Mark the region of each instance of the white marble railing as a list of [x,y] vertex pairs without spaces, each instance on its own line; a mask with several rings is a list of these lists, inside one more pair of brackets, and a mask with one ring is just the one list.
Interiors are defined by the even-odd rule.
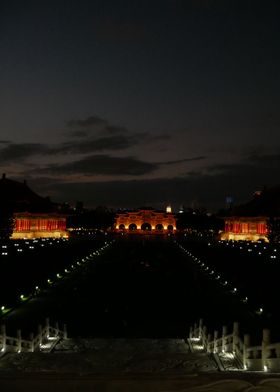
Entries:
[[64,325],[63,330],[60,330],[58,324],[56,323],[55,327],[50,326],[48,317],[46,320],[45,326],[39,325],[37,334],[35,336],[32,332],[30,335],[30,339],[22,339],[21,330],[17,330],[17,336],[15,337],[8,336],[6,332],[6,326],[4,325],[1,326],[0,339],[0,354],[3,354],[7,352],[26,352],[43,351],[47,351],[53,346],[50,344],[45,344],[51,342],[57,342],[60,338],[67,339],[67,334],[66,325]]
[[264,329],[261,345],[257,346],[250,346],[250,335],[245,334],[242,340],[239,334],[239,323],[235,322],[231,333],[227,333],[227,327],[223,326],[220,338],[218,331],[214,331],[213,335],[207,333],[207,329],[202,320],[200,320],[199,325],[196,324],[191,328],[189,338],[191,344],[194,341],[199,343],[200,346],[208,353],[216,354],[221,357],[227,353],[232,354],[240,369],[256,371],[267,371],[280,372],[280,343],[270,343],[270,332],[268,329]]

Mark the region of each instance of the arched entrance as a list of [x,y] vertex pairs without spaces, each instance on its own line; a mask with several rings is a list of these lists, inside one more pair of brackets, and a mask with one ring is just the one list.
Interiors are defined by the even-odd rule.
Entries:
[[120,224],[119,226],[119,230],[124,230],[125,229],[125,225],[124,224]]
[[137,228],[136,224],[133,223],[129,225],[129,231],[133,231],[137,230]]
[[142,224],[141,229],[144,231],[151,231],[151,225],[150,224],[145,222],[145,223]]
[[168,231],[173,231],[173,225],[168,225],[167,228]]
[[163,225],[161,224],[157,224],[156,227],[157,232],[158,231],[162,231],[163,229]]

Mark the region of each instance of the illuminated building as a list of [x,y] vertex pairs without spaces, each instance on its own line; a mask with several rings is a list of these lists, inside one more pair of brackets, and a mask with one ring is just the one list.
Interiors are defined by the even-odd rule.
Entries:
[[43,213],[39,214],[24,212],[26,213],[14,213],[15,223],[13,233],[11,239],[30,238],[57,238],[64,237],[68,236],[66,229],[66,219],[65,217],[55,213]]
[[269,227],[269,222],[271,218],[279,220],[280,214],[280,186],[255,192],[251,201],[245,204],[229,209],[229,216],[224,217],[225,226],[220,238],[223,240],[245,240],[254,241],[261,240],[268,241]]
[[0,207],[5,210],[10,212],[13,218],[13,231],[11,237],[12,239],[31,238],[49,238],[67,237],[68,233],[66,229],[66,216],[59,213],[58,206],[50,201],[49,198],[43,198],[30,189],[25,181],[22,183],[13,180],[7,179],[4,173],[0,182]]
[[241,240],[254,241],[263,240],[267,241],[268,228],[267,227],[267,217],[242,217],[229,217],[225,218],[225,228],[223,233],[221,233],[221,240]]
[[140,209],[133,211],[118,213],[116,217],[115,228],[115,232],[123,232],[145,234],[143,233],[162,234],[173,232],[176,231],[176,220],[174,214],[147,208]]
[[166,208],[166,212],[168,213],[172,213],[172,209],[170,205],[169,204]]

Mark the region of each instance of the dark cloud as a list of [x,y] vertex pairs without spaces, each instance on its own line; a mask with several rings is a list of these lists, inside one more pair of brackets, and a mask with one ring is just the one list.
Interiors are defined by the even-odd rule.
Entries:
[[125,134],[129,132],[125,127],[110,125],[108,125],[104,127],[102,131],[105,133],[112,134]]
[[251,154],[245,157],[244,159],[237,163],[223,164],[219,164],[211,166],[205,169],[210,173],[224,173],[231,176],[236,175],[251,175],[255,173],[260,176],[265,174],[266,172],[269,179],[272,173],[275,175],[275,180],[279,176],[275,173],[280,169],[280,154],[256,154]]
[[169,140],[171,137],[171,135],[167,134],[161,134],[159,135],[150,135],[149,137],[151,138],[149,139],[155,141],[160,140]]
[[154,172],[159,167],[155,164],[142,161],[132,157],[118,158],[120,157],[112,157],[108,155],[93,155],[88,157],[87,157],[80,160],[59,165],[50,165],[46,168],[40,170],[41,173],[49,173],[55,175],[79,174],[84,175],[108,175],[119,176],[126,175],[138,176]]
[[171,165],[180,163],[191,162],[192,162],[204,160],[208,157],[202,156],[196,156],[198,157],[186,158],[178,160],[173,160],[164,162],[160,162],[159,164],[164,165]]
[[248,156],[247,161],[254,165],[257,165],[268,168],[278,168],[280,171],[280,154],[259,154],[255,153],[253,154]]
[[0,163],[11,162],[15,163],[13,162],[23,161],[28,158],[35,155],[46,154],[49,152],[49,147],[43,144],[37,143],[24,143],[20,144],[14,143],[10,143],[12,144],[7,144],[4,148],[0,149]]
[[90,116],[84,119],[73,119],[69,121],[66,122],[67,127],[73,127],[80,128],[78,127],[85,128],[89,128],[93,126],[100,126],[108,124],[106,123],[108,122],[104,119],[100,117],[96,116]]
[[[97,116],[91,116],[87,118],[67,121],[68,128],[77,128],[73,130],[67,130],[64,134],[68,137],[75,138],[75,142],[65,142],[53,149],[52,153],[68,152],[71,153],[83,153],[107,150],[119,150],[128,148],[143,141],[149,140],[150,142],[168,139],[170,136],[166,134],[162,135],[154,135],[147,132],[133,132],[123,126],[111,124],[106,120]],[[82,140],[77,143],[77,139],[84,139]]]
[[133,134],[131,133],[121,134],[121,128],[119,128],[119,133],[116,128],[116,132],[110,135],[94,138],[87,138],[83,131],[77,131],[75,135],[81,138],[68,142],[61,143],[54,145],[50,145],[39,143],[14,143],[6,141],[0,141],[0,162],[3,163],[24,161],[32,157],[45,156],[66,156],[71,154],[84,155],[91,154],[96,152],[111,151],[119,151],[128,149],[150,139],[149,133],[139,133]]
[[[90,182],[85,178],[79,182],[67,182],[67,174],[95,174],[118,175],[140,175],[154,172],[159,167],[155,164],[146,163],[130,158],[115,158],[103,155],[91,157],[87,159],[58,167],[50,167],[41,172],[45,175],[49,174],[53,175],[62,174],[61,180],[46,178],[36,180],[37,190],[39,185],[46,194],[50,194],[59,201],[66,200],[72,202],[83,199],[87,206],[92,207],[103,204],[113,207],[138,207],[142,205],[149,205],[158,208],[162,208],[171,202],[176,209],[182,204],[188,206],[203,206],[215,210],[225,207],[226,196],[231,195],[235,204],[249,201],[255,190],[262,189],[264,185],[271,186],[276,185],[279,177],[279,155],[274,155],[262,155],[251,157],[241,163],[216,165],[210,166],[199,172],[191,172],[182,177],[146,179],[142,177],[134,180],[112,181],[94,181]],[[41,173],[36,171],[37,176]]]
[[67,142],[57,146],[52,149],[52,154],[66,153],[71,154],[84,154],[91,153],[99,151],[110,151],[123,150],[133,146],[138,142],[136,137],[130,136],[117,135],[115,136],[111,136],[94,139],[89,139],[76,142]]
[[[71,137],[78,138],[83,138],[88,136],[88,131],[82,130],[78,130],[76,131],[72,131],[70,135]],[[69,133],[67,133],[67,136],[69,136]]]
[[137,144],[143,139],[142,135],[135,135],[130,134],[126,135],[114,135],[96,138],[97,139],[88,138],[52,145],[37,143],[14,143],[8,142],[2,143],[2,148],[0,147],[0,163],[15,161],[23,161],[31,157],[45,155],[54,156],[74,154],[87,154],[96,152],[111,151],[118,151],[127,149]]

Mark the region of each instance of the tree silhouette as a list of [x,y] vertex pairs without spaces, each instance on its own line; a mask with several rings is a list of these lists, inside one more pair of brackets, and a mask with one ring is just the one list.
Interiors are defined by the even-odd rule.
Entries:
[[268,234],[267,236],[270,242],[275,243],[276,243],[280,242],[280,218],[274,217],[270,217],[268,221]]
[[0,239],[5,240],[9,239],[12,235],[14,228],[15,224],[15,220],[13,214],[13,208],[7,203],[2,203],[0,206]]

